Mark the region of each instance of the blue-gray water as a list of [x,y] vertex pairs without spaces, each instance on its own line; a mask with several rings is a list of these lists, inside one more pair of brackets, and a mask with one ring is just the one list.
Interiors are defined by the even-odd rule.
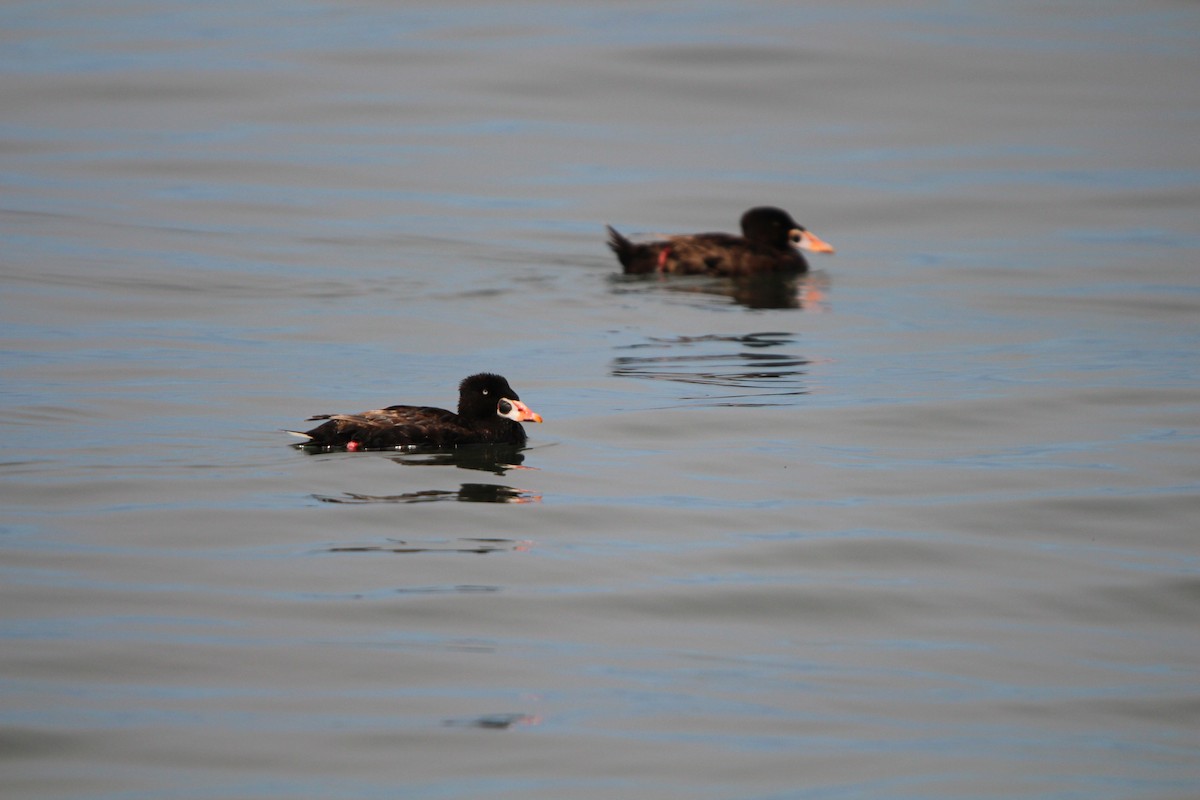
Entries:
[[[1185,1],[698,3],[147,2],[15,2],[0,9],[0,246],[3,448],[0,466],[0,790],[5,798],[270,798],[854,800],[905,798],[1179,799],[1200,796],[1200,9]],[[457,380],[484,369],[503,373],[545,421],[511,460],[380,453],[305,455],[282,432],[312,414],[402,402],[453,405]],[[708,282],[618,279],[602,224],[633,233],[727,230],[754,204],[778,204],[839,249],[805,280],[765,299]]]

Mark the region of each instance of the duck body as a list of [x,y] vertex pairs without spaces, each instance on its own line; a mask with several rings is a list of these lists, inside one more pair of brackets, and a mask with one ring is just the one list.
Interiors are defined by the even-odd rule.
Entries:
[[458,412],[434,407],[399,405],[351,414],[324,414],[310,417],[309,421],[323,420],[322,424],[306,432],[286,431],[305,440],[304,446],[353,450],[393,449],[399,447],[428,447],[441,448],[480,444],[524,445],[527,438],[521,421],[541,422],[542,418],[523,403],[502,376],[482,372],[460,382]]
[[615,253],[626,274],[700,274],[738,277],[765,274],[793,274],[807,272],[808,264],[800,250],[833,254],[834,249],[793,220],[787,212],[773,207],[755,207],[744,213],[741,219],[742,236],[725,233],[706,233],[672,236],[644,243],[635,243],[608,226],[609,246]]

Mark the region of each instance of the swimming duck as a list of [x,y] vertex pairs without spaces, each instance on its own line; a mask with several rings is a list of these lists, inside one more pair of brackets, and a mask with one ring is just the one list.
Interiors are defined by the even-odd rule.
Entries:
[[746,210],[741,219],[742,236],[723,233],[706,233],[673,236],[644,243],[634,243],[608,225],[609,246],[616,254],[626,274],[668,273],[743,276],[772,273],[798,273],[807,271],[808,265],[800,250],[832,255],[834,248],[797,223],[783,209],[763,206]]
[[344,448],[348,450],[389,449],[404,446],[450,447],[473,444],[490,444],[523,445],[527,438],[521,422],[542,422],[542,417],[523,403],[504,377],[490,373],[480,373],[466,378],[460,383],[457,413],[440,408],[399,405],[353,414],[327,414],[310,417],[309,421],[326,420],[322,424],[306,432],[286,431],[305,440],[305,446]]

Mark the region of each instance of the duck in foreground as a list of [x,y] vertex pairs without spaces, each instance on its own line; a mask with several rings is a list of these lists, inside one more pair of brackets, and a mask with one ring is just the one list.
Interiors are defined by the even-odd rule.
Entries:
[[286,431],[304,439],[306,446],[344,448],[348,450],[389,449],[405,446],[451,447],[460,445],[485,444],[523,445],[527,438],[521,422],[542,422],[542,417],[527,407],[503,377],[488,372],[469,376],[460,383],[457,413],[438,408],[399,405],[353,414],[327,414],[310,417],[309,421],[326,420],[322,424],[306,432]]
[[627,274],[667,273],[742,276],[775,273],[799,273],[807,271],[808,265],[800,250],[830,254],[834,253],[834,248],[797,223],[782,209],[766,206],[749,209],[741,218],[742,237],[724,233],[707,233],[673,236],[645,243],[634,243],[608,225],[609,243]]

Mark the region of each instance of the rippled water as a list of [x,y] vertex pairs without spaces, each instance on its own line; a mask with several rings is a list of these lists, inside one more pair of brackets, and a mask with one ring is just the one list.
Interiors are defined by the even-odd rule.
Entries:
[[[5,797],[804,798],[1182,798],[1200,795],[1200,378],[1200,172],[1196,160],[1200,8],[1178,2],[916,4],[500,3],[17,4],[0,11],[2,365],[0,783]],[[530,446],[452,452],[305,453],[283,433],[311,415],[402,402],[452,406],[458,379],[484,369],[502,373],[546,422],[529,426]],[[839,249],[800,280],[750,282],[619,277],[602,225],[637,234],[730,229],[747,206],[779,204]]]

